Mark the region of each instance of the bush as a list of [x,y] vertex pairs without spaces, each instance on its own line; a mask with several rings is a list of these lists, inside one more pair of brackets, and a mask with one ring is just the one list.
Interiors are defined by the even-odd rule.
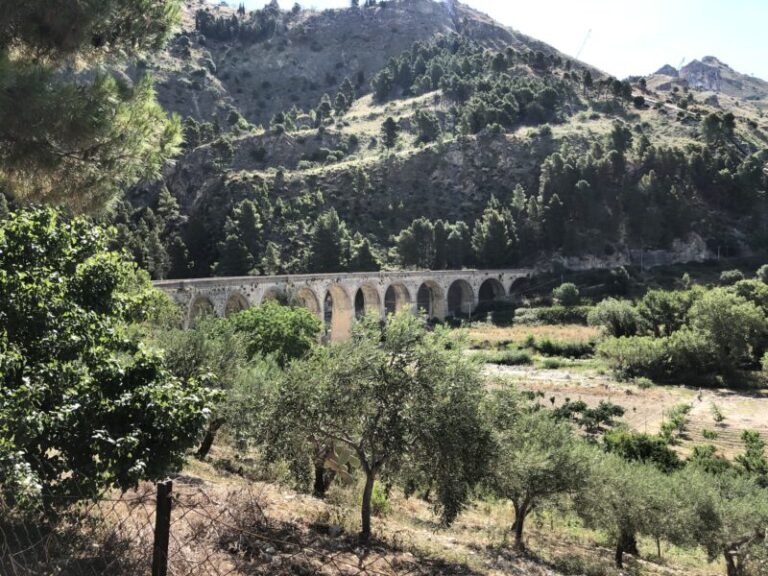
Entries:
[[485,356],[486,362],[495,364],[508,366],[529,365],[533,364],[533,361],[531,357],[527,352],[518,350],[509,350],[488,354]]
[[576,306],[572,307],[556,306],[542,308],[524,308],[516,310],[514,316],[516,324],[530,324],[534,325],[539,324],[551,325],[574,324],[579,324],[586,325],[588,316],[593,307],[586,306]]
[[553,297],[556,302],[565,307],[572,307],[578,305],[580,301],[580,296],[579,291],[575,284],[571,283],[564,283],[553,290]]
[[604,447],[607,452],[617,454],[626,460],[653,464],[665,472],[671,472],[682,467],[682,462],[675,452],[669,446],[665,439],[659,436],[623,430],[608,431],[604,436]]
[[723,271],[720,276],[720,284],[724,286],[730,286],[735,284],[745,279],[744,274],[740,270],[734,269],[735,270]]
[[768,264],[762,266],[757,270],[756,275],[757,278],[764,283],[768,284]]
[[533,348],[545,356],[553,356],[578,359],[592,356],[596,345],[592,342],[565,342],[545,338],[540,340],[534,340],[533,344]]
[[640,318],[639,314],[630,301],[621,301],[611,298],[599,302],[590,312],[587,319],[589,325],[601,327],[607,335],[615,337],[629,336],[633,336],[637,334],[640,322]]
[[646,377],[655,380],[663,380],[667,375],[666,361],[668,342],[666,338],[655,338],[643,336],[612,338],[607,339],[599,345],[597,350],[598,354],[606,358],[617,376],[623,379],[631,379],[637,377]]

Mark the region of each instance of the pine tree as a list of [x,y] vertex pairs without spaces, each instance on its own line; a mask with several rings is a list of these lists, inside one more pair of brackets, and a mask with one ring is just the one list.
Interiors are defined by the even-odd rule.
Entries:
[[492,268],[501,268],[512,263],[514,246],[516,242],[515,231],[510,227],[511,215],[506,214],[489,204],[481,218],[476,222],[472,237],[472,247],[478,262],[482,266]]
[[315,118],[316,126],[322,126],[325,120],[331,117],[332,111],[333,110],[329,94],[324,94],[318,106],[315,110]]
[[349,107],[355,100],[356,95],[354,87],[348,76],[345,78],[340,87],[340,93],[343,94]]
[[431,268],[437,270],[445,270],[448,264],[448,239],[450,231],[446,223],[439,219],[434,226],[434,259]]
[[370,241],[366,238],[360,238],[358,233],[353,245],[352,257],[350,263],[350,270],[354,272],[367,272],[380,270],[381,266],[373,251]]
[[462,221],[457,221],[451,228],[448,236],[447,245],[447,262],[448,268],[456,270],[461,269],[469,262],[472,250],[470,232],[469,227]]
[[348,263],[349,241],[349,235],[346,225],[339,217],[335,209],[331,208],[330,210],[320,215],[312,231],[308,259],[308,269],[313,273],[335,272],[344,271]]
[[174,235],[170,240],[167,247],[167,251],[169,259],[169,263],[168,278],[187,278],[194,265],[190,261],[189,256],[189,252],[182,238],[178,235]]
[[394,148],[397,143],[400,127],[392,117],[388,117],[384,122],[382,126],[382,142],[386,149]]
[[271,241],[267,243],[261,263],[262,272],[266,275],[276,275],[281,273],[284,271],[281,258],[280,249],[274,242]]
[[77,211],[92,211],[103,207],[123,190],[142,178],[158,175],[167,158],[175,153],[181,140],[181,125],[178,119],[169,119],[156,100],[150,76],[145,77],[128,87],[107,73],[75,76],[61,72],[72,62],[81,58],[93,62],[119,52],[135,53],[160,47],[171,34],[180,18],[179,1],[149,2],[142,0],[122,0],[118,2],[89,2],[87,15],[81,2],[56,2],[53,11],[49,0],[28,0],[24,2],[3,2],[0,23],[0,50],[2,54],[3,97],[0,101],[0,181],[5,181],[11,196],[30,201],[63,204]]
[[334,110],[337,116],[341,116],[348,108],[348,103],[346,98],[343,93],[339,92],[336,96],[334,103]]

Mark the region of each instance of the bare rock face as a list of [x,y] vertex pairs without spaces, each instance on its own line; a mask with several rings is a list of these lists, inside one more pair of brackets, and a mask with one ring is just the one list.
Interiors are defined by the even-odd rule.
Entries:
[[685,78],[694,89],[717,92],[720,92],[722,88],[721,65],[714,57],[705,57],[702,61],[694,60],[685,66],[680,71],[680,75]]
[[660,75],[670,76],[675,78],[679,77],[678,70],[672,66],[668,64],[666,64],[658,70],[655,74]]

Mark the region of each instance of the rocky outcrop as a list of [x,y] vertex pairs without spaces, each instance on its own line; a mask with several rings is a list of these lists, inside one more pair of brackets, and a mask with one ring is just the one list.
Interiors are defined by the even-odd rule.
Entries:
[[657,75],[664,75],[673,77],[677,78],[679,75],[678,70],[672,66],[667,64],[654,73]]

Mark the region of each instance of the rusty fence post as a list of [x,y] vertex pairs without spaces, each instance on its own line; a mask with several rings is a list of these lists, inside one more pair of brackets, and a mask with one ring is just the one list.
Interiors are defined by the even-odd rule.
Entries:
[[172,480],[157,483],[156,521],[155,519],[154,540],[152,567],[152,576],[167,576],[168,568],[168,553],[170,534],[171,513],[172,505]]

